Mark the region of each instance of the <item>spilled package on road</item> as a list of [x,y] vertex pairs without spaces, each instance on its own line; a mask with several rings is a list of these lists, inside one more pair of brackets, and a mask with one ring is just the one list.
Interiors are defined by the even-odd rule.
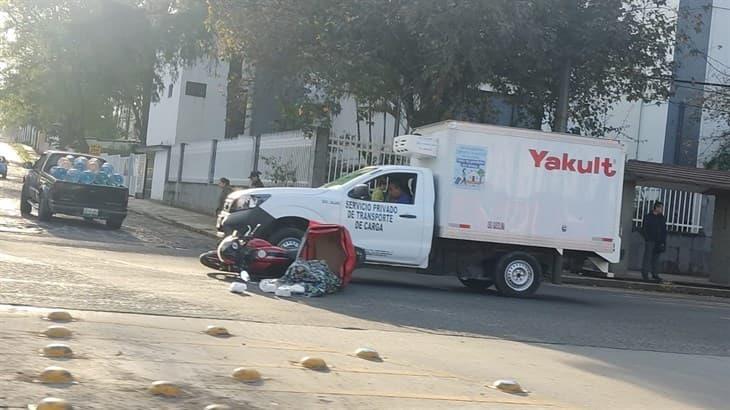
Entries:
[[259,288],[263,291],[286,297],[300,294],[310,297],[316,297],[334,293],[349,283],[357,262],[356,252],[347,229],[339,225],[328,225],[311,222],[299,251],[297,260],[291,264],[284,275],[276,281],[262,281]]

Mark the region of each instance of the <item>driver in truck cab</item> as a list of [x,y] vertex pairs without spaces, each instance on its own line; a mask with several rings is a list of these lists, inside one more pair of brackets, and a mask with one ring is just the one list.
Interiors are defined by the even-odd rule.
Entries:
[[407,204],[412,204],[413,200],[411,196],[403,186],[401,182],[394,179],[389,182],[388,188],[388,202],[392,203]]

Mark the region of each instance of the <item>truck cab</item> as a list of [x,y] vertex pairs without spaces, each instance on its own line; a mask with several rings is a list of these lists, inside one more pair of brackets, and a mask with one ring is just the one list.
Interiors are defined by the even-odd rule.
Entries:
[[319,188],[262,188],[235,192],[229,196],[218,219],[218,229],[222,232],[229,232],[242,226],[260,224],[262,235],[276,245],[291,249],[298,247],[309,221],[344,225],[351,234],[354,244],[365,251],[365,262],[369,263],[418,268],[427,268],[434,226],[434,210],[435,196],[432,173],[430,169],[405,166],[375,166],[364,168],[335,180]]

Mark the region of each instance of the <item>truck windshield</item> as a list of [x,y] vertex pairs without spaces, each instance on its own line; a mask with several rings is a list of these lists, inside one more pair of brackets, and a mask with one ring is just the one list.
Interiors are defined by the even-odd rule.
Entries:
[[328,188],[335,187],[343,185],[356,178],[360,176],[374,172],[378,170],[378,167],[366,167],[351,173],[344,175],[337,179],[322,186],[324,188]]

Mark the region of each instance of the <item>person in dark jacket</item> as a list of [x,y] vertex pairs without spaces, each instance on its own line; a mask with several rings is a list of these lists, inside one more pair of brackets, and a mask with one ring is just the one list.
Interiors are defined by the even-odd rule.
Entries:
[[260,178],[261,174],[259,171],[252,171],[249,176],[249,178],[251,182],[251,188],[262,188],[264,187],[263,183]]
[[224,178],[220,178],[218,185],[221,189],[221,193],[219,197],[218,204],[215,214],[218,215],[223,209],[226,200],[229,194],[233,192],[229,178],[222,177]]
[[648,281],[651,273],[651,278],[659,283],[661,279],[656,272],[659,255],[665,251],[667,234],[666,223],[666,219],[663,213],[663,204],[658,201],[654,203],[652,211],[645,216],[643,220],[643,227],[642,231],[645,242],[644,254],[642,268],[642,275],[643,279]]

